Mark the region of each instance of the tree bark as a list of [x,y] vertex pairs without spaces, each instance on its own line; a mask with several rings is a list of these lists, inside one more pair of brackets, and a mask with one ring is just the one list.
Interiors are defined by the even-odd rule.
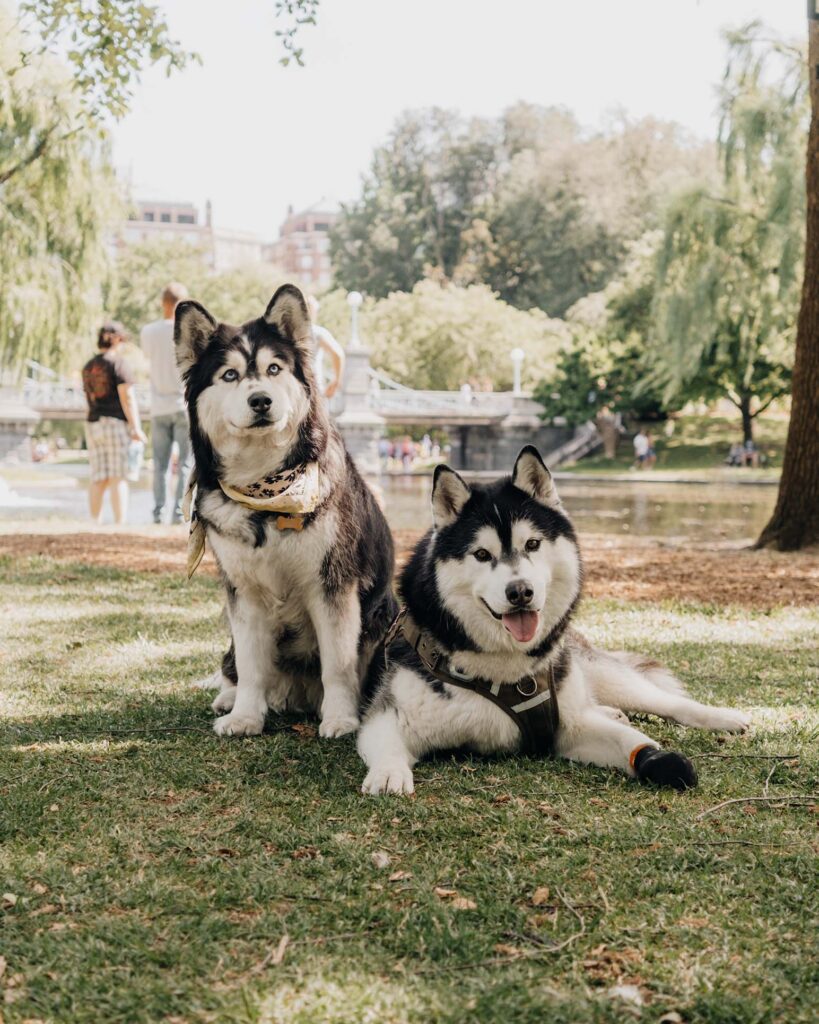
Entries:
[[740,400],[739,407],[742,419],[743,441],[746,443],[753,440],[753,416],[751,413],[751,404],[752,396],[748,394],[742,393]]
[[808,60],[811,102],[811,118],[806,161],[807,221],[804,278],[796,341],[795,359],[792,380],[792,406],[777,504],[771,519],[757,541],[756,547],[774,547],[780,550],[797,550],[819,542],[819,20],[814,12],[809,23],[809,49]]

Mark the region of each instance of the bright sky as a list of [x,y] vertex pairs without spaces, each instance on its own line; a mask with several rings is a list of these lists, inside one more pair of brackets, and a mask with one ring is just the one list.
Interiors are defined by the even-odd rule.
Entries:
[[805,0],[424,0],[321,0],[318,26],[302,31],[306,67],[281,68],[273,0],[239,0],[210,4],[195,0],[159,0],[175,37],[202,56],[204,63],[167,78],[158,69],[147,73],[137,89],[132,113],[114,129],[116,163],[132,183],[134,196],[203,202],[211,197],[217,225],[254,231],[267,239],[275,238],[289,202],[301,208],[326,195],[345,200],[357,196],[374,147],[383,141],[401,110],[436,105],[475,115],[495,115],[517,101],[570,107],[586,127],[599,126],[607,111],[620,107],[636,118],[648,114],[678,121],[701,135],[714,136],[715,86],[723,71],[724,49],[719,30],[757,17],[790,37],[806,38]]

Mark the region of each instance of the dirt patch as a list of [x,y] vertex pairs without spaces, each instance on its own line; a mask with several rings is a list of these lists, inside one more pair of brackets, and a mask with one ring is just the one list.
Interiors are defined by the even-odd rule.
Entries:
[[[656,543],[589,535],[581,537],[586,573],[586,594],[595,597],[647,602],[668,599],[765,609],[778,606],[819,604],[819,550],[796,554],[723,548],[666,547]],[[179,527],[150,530],[12,534],[0,535],[0,554],[16,557],[43,556],[62,562],[78,562],[94,566],[148,572],[185,572],[186,535]],[[420,534],[414,531],[396,531],[395,536],[399,565],[403,563]],[[217,569],[209,553],[198,571],[214,576]]]

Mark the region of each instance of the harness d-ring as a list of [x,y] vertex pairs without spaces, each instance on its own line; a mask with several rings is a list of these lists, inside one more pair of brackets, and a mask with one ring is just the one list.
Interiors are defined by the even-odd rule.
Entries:
[[516,684],[516,689],[521,696],[528,697],[534,696],[538,690],[538,683],[534,676],[529,676],[528,680],[531,684],[532,688],[528,690],[522,687],[523,679]]

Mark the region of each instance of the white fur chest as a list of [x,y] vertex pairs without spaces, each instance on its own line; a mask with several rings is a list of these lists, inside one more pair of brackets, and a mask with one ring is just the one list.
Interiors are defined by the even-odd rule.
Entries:
[[251,513],[235,503],[226,502],[217,495],[207,495],[202,504],[202,514],[209,524],[206,535],[214,553],[230,584],[242,595],[279,613],[286,607],[296,614],[312,605],[312,599],[321,586],[320,567],[334,540],[334,515],[326,514],[302,531],[277,529],[275,516],[268,516],[264,526],[264,542],[258,546]]

